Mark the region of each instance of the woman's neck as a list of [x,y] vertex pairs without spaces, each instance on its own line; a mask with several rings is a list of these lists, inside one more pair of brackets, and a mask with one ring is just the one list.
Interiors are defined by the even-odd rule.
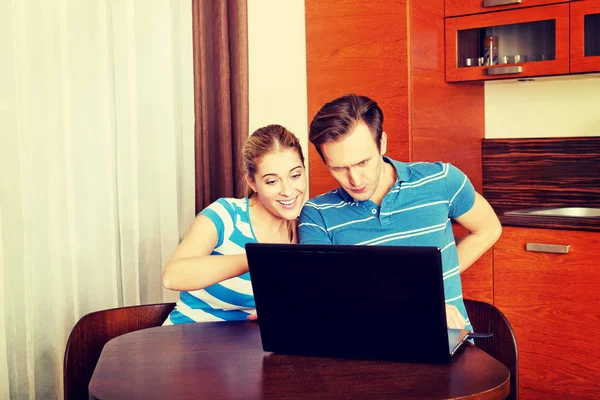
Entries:
[[287,220],[277,217],[267,210],[255,194],[253,197],[248,199],[250,220],[258,242],[276,242],[289,241],[289,236],[286,222]]

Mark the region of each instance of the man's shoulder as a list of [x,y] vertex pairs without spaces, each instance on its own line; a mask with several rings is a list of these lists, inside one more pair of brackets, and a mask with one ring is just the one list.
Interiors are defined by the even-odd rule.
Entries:
[[412,171],[424,175],[438,173],[448,168],[448,163],[441,162],[411,162],[406,164]]
[[305,204],[303,208],[303,212],[315,210],[321,213],[325,211],[325,212],[329,212],[331,210],[338,210],[348,204],[339,191],[339,188],[331,191],[314,197],[309,200]]
[[339,189],[335,189],[330,191],[316,196],[308,200],[310,201],[307,202],[311,202],[315,204],[321,204],[332,201],[339,200],[344,200],[339,192]]
[[442,178],[448,175],[450,164],[442,162],[413,162],[409,163],[406,163],[406,165],[410,170],[410,177],[405,183],[414,183],[421,182],[425,180],[436,178]]

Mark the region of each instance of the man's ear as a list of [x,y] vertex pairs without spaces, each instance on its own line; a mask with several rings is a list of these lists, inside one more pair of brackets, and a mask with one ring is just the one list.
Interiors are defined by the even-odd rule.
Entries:
[[245,178],[246,182],[255,193],[256,191],[256,184],[254,180],[248,175],[246,175]]
[[380,142],[380,153],[381,155],[385,155],[387,150],[387,134],[384,132],[382,132],[382,134]]

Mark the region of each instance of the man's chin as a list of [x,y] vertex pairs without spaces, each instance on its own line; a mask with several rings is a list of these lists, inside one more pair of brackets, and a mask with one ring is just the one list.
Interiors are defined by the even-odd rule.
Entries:
[[369,200],[372,196],[372,194],[371,193],[367,193],[366,191],[362,193],[357,193],[350,191],[348,191],[352,198],[357,201],[364,201]]

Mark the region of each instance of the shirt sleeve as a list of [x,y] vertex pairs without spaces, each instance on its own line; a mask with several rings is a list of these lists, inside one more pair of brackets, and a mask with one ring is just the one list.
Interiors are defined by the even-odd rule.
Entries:
[[449,217],[454,219],[459,217],[471,209],[475,201],[475,190],[469,178],[460,170],[448,162],[448,174],[446,180],[446,184],[448,193],[449,205]]
[[308,203],[303,207],[300,215],[298,228],[299,240],[300,244],[332,244],[332,241],[328,234],[324,220],[319,210]]
[[207,217],[212,221],[216,228],[218,236],[218,241],[216,247],[221,246],[226,236],[227,238],[227,227],[232,227],[233,223],[232,215],[233,211],[229,203],[224,199],[220,198],[201,211],[198,215],[203,215]]

